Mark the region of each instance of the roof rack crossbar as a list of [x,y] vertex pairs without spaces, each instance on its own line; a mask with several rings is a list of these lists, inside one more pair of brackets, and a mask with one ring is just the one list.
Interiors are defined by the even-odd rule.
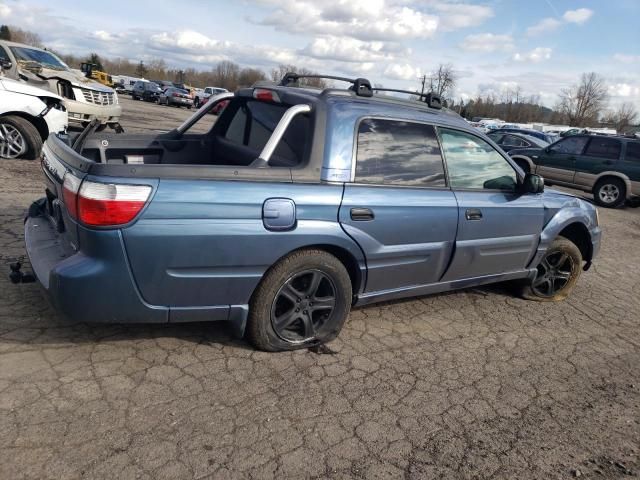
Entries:
[[422,93],[406,90],[386,88],[379,88],[375,87],[371,90],[375,91],[388,92],[403,93],[416,96],[430,107],[436,109],[442,109],[442,99],[440,95],[433,92]]
[[329,75],[309,74],[299,74],[292,72],[287,72],[280,82],[279,86],[290,86],[298,82],[299,79],[308,78],[325,79],[342,81],[347,82],[352,84],[350,90],[354,91],[358,96],[369,97],[373,96],[373,91],[370,81],[364,78],[358,78],[354,79],[343,77]]

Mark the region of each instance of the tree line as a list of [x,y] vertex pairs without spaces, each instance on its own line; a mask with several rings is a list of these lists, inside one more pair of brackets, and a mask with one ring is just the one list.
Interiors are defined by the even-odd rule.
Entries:
[[[538,95],[525,96],[520,87],[503,91],[498,95],[491,93],[464,101],[454,96],[459,76],[452,64],[440,64],[432,72],[421,77],[421,93],[432,91],[442,96],[448,106],[469,120],[477,117],[498,118],[510,123],[539,123],[566,124],[577,127],[611,126],[619,132],[629,131],[639,120],[638,111],[632,103],[624,103],[616,109],[608,108],[608,93],[605,80],[595,72],[584,73],[576,84],[561,90],[558,102],[551,108],[543,106]],[[98,70],[114,74],[141,77],[153,80],[168,80],[200,87],[209,86],[221,87],[231,91],[267,80],[278,82],[288,72],[313,75],[312,71],[292,65],[281,65],[266,72],[260,69],[241,66],[231,61],[221,61],[208,70],[200,70],[193,68],[180,69],[171,67],[161,58],[135,62],[122,58],[111,59],[92,53],[86,57],[54,52],[73,68],[78,68],[82,62],[94,63]],[[10,40],[43,48],[41,38],[35,33],[12,26],[2,25],[0,29],[0,39]],[[331,85],[322,79],[306,79],[300,81],[300,85],[324,88]]]

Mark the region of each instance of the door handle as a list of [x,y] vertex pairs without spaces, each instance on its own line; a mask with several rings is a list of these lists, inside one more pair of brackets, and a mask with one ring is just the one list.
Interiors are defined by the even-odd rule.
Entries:
[[481,220],[483,216],[481,210],[479,209],[467,209],[465,213],[465,216],[467,220]]
[[369,221],[374,220],[375,216],[372,210],[368,208],[351,208],[350,213],[351,219],[354,221]]

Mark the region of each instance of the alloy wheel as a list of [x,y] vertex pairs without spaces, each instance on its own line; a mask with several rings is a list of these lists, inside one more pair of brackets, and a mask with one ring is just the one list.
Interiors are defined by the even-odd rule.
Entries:
[[615,203],[618,199],[620,195],[620,191],[617,185],[611,184],[605,184],[599,189],[598,194],[599,198],[602,202],[607,204],[611,204]]
[[318,332],[322,330],[333,313],[336,306],[336,288],[334,283],[328,275],[321,271],[313,269],[298,273],[288,279],[277,292],[271,308],[271,323],[276,334],[283,340],[293,343],[300,343],[305,342],[317,336]]
[[573,274],[574,266],[574,259],[568,254],[561,251],[555,251],[545,255],[538,267],[538,272],[532,284],[532,288],[535,293],[542,297],[552,297],[562,290],[569,282]]
[[21,132],[12,125],[5,123],[0,123],[0,157],[9,158],[11,159],[16,158],[23,154],[27,151],[27,144]]

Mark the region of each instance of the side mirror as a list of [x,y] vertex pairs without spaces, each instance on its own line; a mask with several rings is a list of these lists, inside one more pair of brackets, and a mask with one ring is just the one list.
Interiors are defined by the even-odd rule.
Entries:
[[544,192],[544,180],[542,176],[535,174],[527,173],[521,185],[521,189],[522,193],[538,194]]
[[3,70],[7,70],[11,69],[13,65],[12,62],[6,59],[0,59],[0,69]]

